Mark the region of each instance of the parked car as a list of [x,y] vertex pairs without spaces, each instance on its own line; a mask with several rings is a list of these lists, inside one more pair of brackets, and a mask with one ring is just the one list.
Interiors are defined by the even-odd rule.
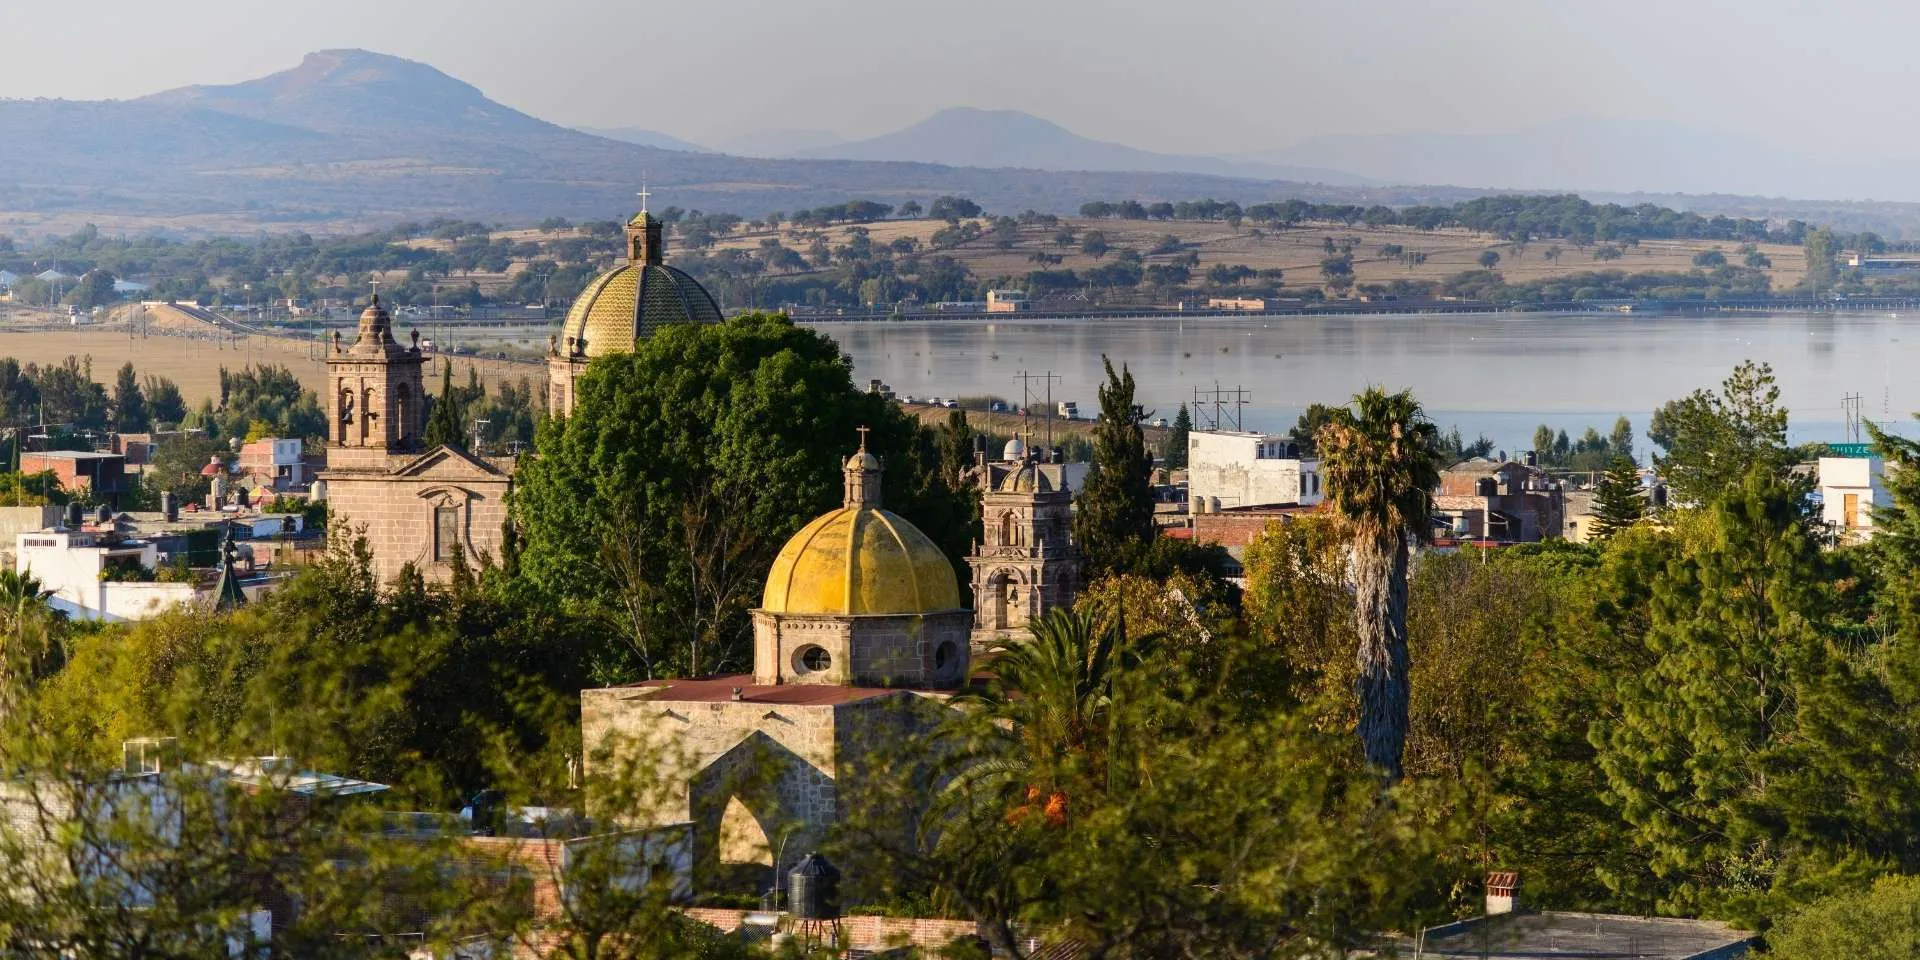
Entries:
[[950,409],[957,408],[959,405],[957,401],[952,399],[947,399],[940,403],[942,407]]

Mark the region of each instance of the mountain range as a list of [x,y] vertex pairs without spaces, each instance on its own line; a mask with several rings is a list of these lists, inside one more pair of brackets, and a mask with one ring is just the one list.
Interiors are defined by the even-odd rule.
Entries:
[[1361,192],[1174,171],[1078,172],[978,169],[942,163],[756,158],[666,148],[676,143],[624,130],[619,140],[561,127],[494,102],[476,88],[424,64],[361,50],[328,50],[309,55],[293,69],[237,84],[180,88],[129,101],[0,100],[0,214],[109,216],[187,230],[235,221],[332,230],[432,215],[515,223],[556,215],[577,218],[617,216],[630,209],[643,174],[649,177],[658,203],[752,215],[866,198],[892,203],[950,193],[969,196],[995,210],[1071,210],[1089,198],[1211,196],[1248,202],[1286,197],[1393,202],[1403,194]]
[[[420,63],[357,49],[312,53],[294,68],[243,83],[183,87],[128,101],[0,100],[0,231],[86,219],[184,233],[233,232],[262,226],[335,231],[436,216],[519,224],[554,215],[581,219],[619,216],[634,206],[633,192],[645,174],[660,204],[754,215],[861,199],[926,202],[944,193],[969,196],[995,211],[1071,212],[1090,199],[1182,200],[1206,197],[1247,203],[1290,198],[1364,204],[1446,203],[1501,190],[1577,190],[1595,199],[1645,200],[1696,210],[1809,219],[1890,233],[1920,232],[1920,206],[1837,201],[1844,196],[1920,197],[1901,161],[1820,162],[1766,143],[1659,122],[1570,120],[1507,134],[1419,134],[1312,138],[1280,150],[1237,156],[1158,153],[1080,136],[1039,117],[1007,110],[948,109],[895,133],[846,142],[819,130],[766,131],[704,146],[645,127],[571,130],[499,104],[471,85]],[[1785,195],[1828,198],[1817,202],[1761,198]]]

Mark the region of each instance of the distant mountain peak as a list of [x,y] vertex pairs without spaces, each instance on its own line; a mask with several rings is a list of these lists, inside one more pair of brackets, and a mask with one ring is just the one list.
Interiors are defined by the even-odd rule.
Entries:
[[255,79],[227,85],[200,85],[177,88],[142,98],[144,102],[195,107],[323,131],[409,134],[437,131],[452,134],[478,125],[492,127],[549,127],[546,123],[489,100],[480,90],[425,63],[361,49],[328,49],[307,54],[297,66]]

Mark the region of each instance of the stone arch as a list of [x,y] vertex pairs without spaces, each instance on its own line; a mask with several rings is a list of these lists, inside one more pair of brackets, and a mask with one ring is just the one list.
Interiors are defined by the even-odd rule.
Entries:
[[355,408],[355,392],[350,384],[344,379],[339,382],[336,401],[338,442],[344,445],[351,441],[350,427],[356,421]]
[[375,390],[369,386],[363,390],[360,406],[359,427],[358,434],[360,445],[366,445],[372,439],[371,430],[371,422],[374,418]]
[[395,386],[394,395],[395,407],[393,425],[394,437],[397,442],[403,445],[413,441],[412,431],[414,404],[409,385],[403,382]]
[[1017,514],[1010,509],[1002,513],[1000,519],[1000,546],[1013,546],[1017,544],[1019,531]]
[[1013,629],[1026,621],[1025,607],[1026,577],[1018,568],[1002,567],[987,573],[985,597],[977,599],[987,611],[986,623],[989,628],[997,630]]
[[[788,867],[820,840],[833,815],[835,788],[833,778],[763,731],[756,730],[688,777],[689,812],[694,823],[695,865],[702,888],[757,894],[766,891],[779,867]],[[758,845],[764,845],[767,853],[761,858]]]

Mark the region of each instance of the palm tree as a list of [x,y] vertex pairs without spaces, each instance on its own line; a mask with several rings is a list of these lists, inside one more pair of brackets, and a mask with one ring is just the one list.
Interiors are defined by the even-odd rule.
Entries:
[[1331,507],[1345,522],[1349,533],[1358,647],[1359,732],[1367,761],[1390,783],[1400,778],[1408,720],[1407,578],[1411,544],[1430,538],[1430,494],[1439,481],[1440,461],[1436,430],[1410,391],[1388,394],[1374,387],[1356,396],[1350,408],[1337,409],[1316,436]]
[[1117,680],[1126,669],[1138,663],[1152,645],[1152,637],[1129,638],[1122,618],[1105,618],[1088,611],[1053,609],[1029,625],[1030,638],[996,647],[990,667],[993,679],[982,689],[962,695],[984,707],[977,716],[988,721],[993,740],[968,753],[959,782],[974,789],[990,782],[1003,803],[1046,804],[1049,816],[1065,808],[1064,779],[1072,778],[1094,783],[1106,782],[1115,732],[1112,717]]
[[10,712],[17,702],[17,698],[28,686],[56,673],[65,661],[55,623],[64,616],[46,603],[52,595],[33,575],[0,569],[0,713]]

